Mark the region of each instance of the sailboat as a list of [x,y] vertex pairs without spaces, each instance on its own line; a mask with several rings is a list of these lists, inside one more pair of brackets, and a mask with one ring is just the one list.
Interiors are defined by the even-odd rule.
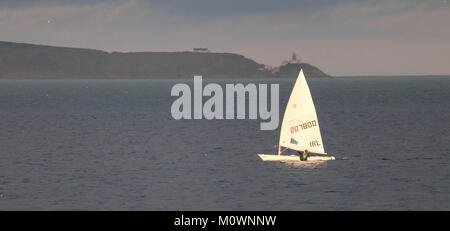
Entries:
[[288,149],[299,151],[307,150],[312,154],[306,161],[319,161],[334,160],[336,158],[325,153],[316,112],[309,88],[302,69],[300,71],[287,104],[280,131],[280,138],[278,148],[278,154],[257,154],[264,161],[300,161],[300,157],[297,155],[287,155],[282,153]]

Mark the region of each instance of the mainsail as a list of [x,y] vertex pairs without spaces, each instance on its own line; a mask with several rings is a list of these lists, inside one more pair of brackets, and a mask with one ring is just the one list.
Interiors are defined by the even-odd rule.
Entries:
[[323,145],[318,121],[315,108],[308,85],[302,70],[301,69],[290,96],[283,119],[281,128],[278,154],[281,154],[280,149],[284,147],[295,150],[302,151],[306,149],[312,153],[325,154]]

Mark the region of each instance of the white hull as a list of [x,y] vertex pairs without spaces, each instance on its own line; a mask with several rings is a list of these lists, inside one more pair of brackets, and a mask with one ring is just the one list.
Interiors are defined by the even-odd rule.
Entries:
[[[278,161],[282,162],[286,161],[290,162],[291,161],[301,161],[299,157],[300,156],[292,155],[285,155],[265,154],[258,154],[259,157],[264,161]],[[309,158],[308,156],[307,162],[312,161],[320,161],[335,160],[335,157],[333,156],[310,156]]]

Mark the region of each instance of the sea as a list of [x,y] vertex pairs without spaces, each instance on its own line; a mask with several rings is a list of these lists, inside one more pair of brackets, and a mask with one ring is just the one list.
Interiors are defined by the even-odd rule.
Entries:
[[[0,80],[0,210],[238,210],[450,210],[450,77],[416,76],[404,77],[351,77],[312,79],[308,81],[317,112],[325,151],[338,160],[319,163],[285,163],[261,161],[256,153],[276,153],[280,129],[260,131],[261,119],[221,120],[174,120],[171,115],[171,105],[177,97],[171,96],[171,88],[178,83],[192,84],[193,79],[164,80]],[[208,80],[204,76],[204,83],[234,84],[238,83],[279,84],[280,123],[295,79],[236,79]]]

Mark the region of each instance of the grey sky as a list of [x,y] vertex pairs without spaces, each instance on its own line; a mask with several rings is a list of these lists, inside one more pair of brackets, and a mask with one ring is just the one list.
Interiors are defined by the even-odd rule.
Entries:
[[285,59],[294,51],[306,62],[310,63],[333,75],[445,74],[450,74],[450,0],[421,1],[415,0],[381,1],[328,0],[318,1],[310,0],[260,1],[238,0],[219,1],[197,0],[171,1],[167,0],[141,1],[137,0],[117,1],[65,1],[47,0],[37,1],[0,1],[0,40],[64,46],[93,48],[111,51],[171,51],[190,50],[194,47],[207,47],[214,51],[240,53],[258,62],[275,66]]

